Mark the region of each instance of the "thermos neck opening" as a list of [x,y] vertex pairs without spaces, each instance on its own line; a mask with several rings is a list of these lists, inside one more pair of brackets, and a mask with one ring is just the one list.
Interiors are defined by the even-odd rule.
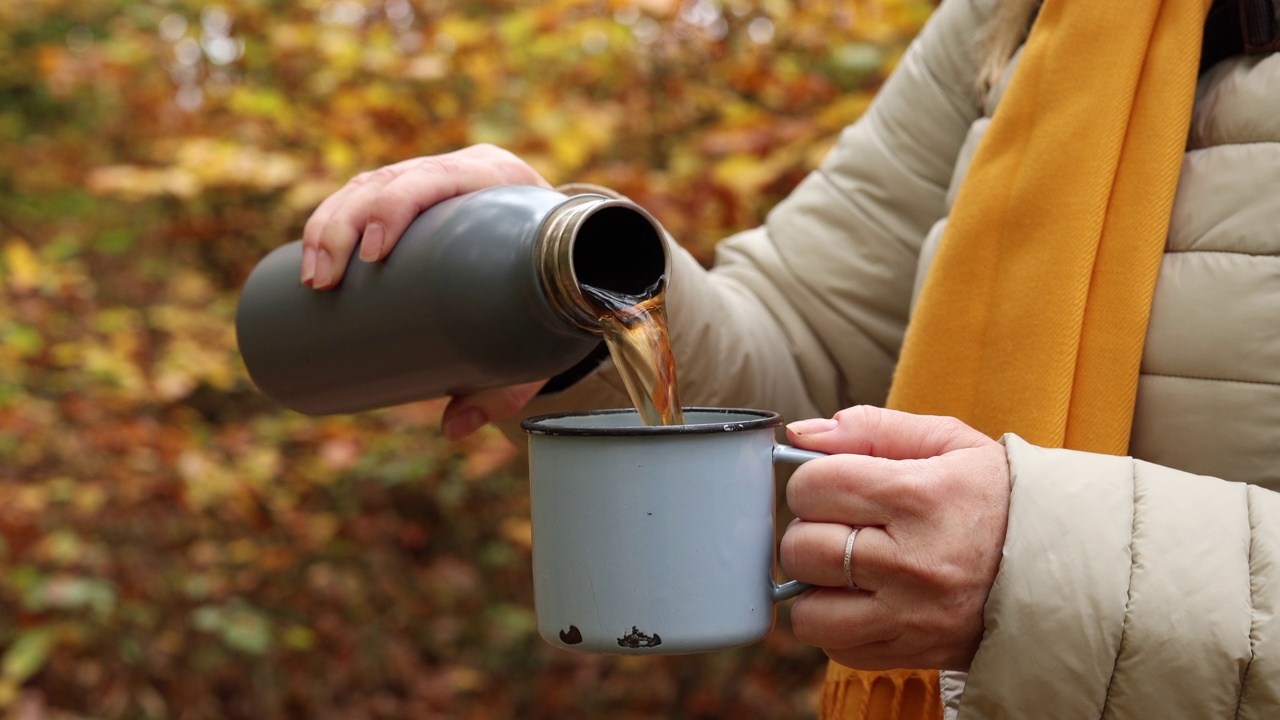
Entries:
[[583,294],[582,287],[589,286],[642,300],[653,297],[665,291],[670,264],[661,228],[650,215],[630,201],[590,195],[573,197],[557,209],[542,231],[538,250],[541,277],[551,304],[574,325],[589,332],[598,333],[600,312]]
[[648,219],[628,208],[616,206],[603,208],[584,219],[573,243],[572,266],[578,284],[595,287],[631,296],[647,297],[655,291],[653,286],[665,278],[666,256],[662,242],[655,227]]

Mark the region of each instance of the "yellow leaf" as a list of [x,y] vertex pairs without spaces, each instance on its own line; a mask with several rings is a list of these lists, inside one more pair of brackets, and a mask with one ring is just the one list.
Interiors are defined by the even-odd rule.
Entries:
[[715,165],[712,175],[718,183],[727,187],[740,196],[752,196],[776,177],[776,170],[764,161],[752,156],[741,154],[733,154]]
[[668,17],[674,14],[679,4],[676,0],[638,0],[637,5],[642,11],[648,14],[660,17]]
[[247,538],[239,538],[229,543],[227,546],[228,555],[231,562],[235,564],[249,564],[255,561],[261,553],[259,546],[254,540]]
[[474,669],[461,666],[454,666],[446,671],[446,675],[450,684],[455,691],[464,692],[476,691],[484,687],[485,681],[485,675]]
[[425,81],[439,80],[447,77],[451,65],[446,57],[436,54],[428,54],[415,57],[409,61],[404,72],[405,77],[416,80]]
[[8,708],[16,702],[19,696],[19,683],[13,679],[0,677],[0,709]]
[[206,186],[225,187],[248,186],[266,190],[276,189],[287,186],[303,173],[302,165],[292,156],[283,152],[265,151],[255,147],[232,142],[196,137],[180,141],[174,149],[175,169],[193,176]]
[[342,187],[341,183],[329,180],[302,179],[289,187],[284,196],[283,203],[288,209],[296,211],[308,211],[314,209],[326,198]]
[[80,515],[93,517],[104,506],[108,498],[105,489],[98,485],[86,482],[77,484],[72,499],[73,506]]
[[438,25],[438,37],[446,37],[458,48],[481,44],[489,35],[490,19],[474,19],[455,14],[443,17]]
[[154,196],[171,195],[185,199],[193,197],[203,188],[197,176],[182,168],[148,168],[135,165],[112,165],[93,169],[87,174],[86,182],[91,191],[103,195],[115,195],[130,200],[139,200]]
[[20,512],[34,516],[38,516],[45,511],[50,503],[48,488],[42,485],[25,485],[20,487],[15,491],[13,501],[5,504]]
[[531,549],[532,541],[531,523],[527,518],[515,517],[510,517],[502,521],[500,528],[501,535],[518,547],[526,551]]
[[349,174],[359,161],[359,155],[351,145],[338,138],[330,137],[321,145],[325,164],[334,174],[341,175]]
[[13,289],[17,291],[27,291],[35,288],[41,274],[41,265],[40,261],[30,246],[20,239],[12,239],[4,246],[4,266],[6,283]]

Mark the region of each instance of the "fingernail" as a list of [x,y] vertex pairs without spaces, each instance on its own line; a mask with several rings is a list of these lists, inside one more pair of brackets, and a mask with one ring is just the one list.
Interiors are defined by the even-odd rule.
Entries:
[[836,428],[838,424],[836,420],[832,418],[814,418],[793,422],[787,425],[787,429],[795,435],[811,435],[823,433],[830,431]]
[[445,421],[442,428],[446,437],[450,440],[455,441],[465,437],[481,427],[488,421],[483,411],[477,408],[470,408],[452,416],[452,417]]
[[383,246],[384,238],[384,228],[380,223],[374,222],[368,225],[361,241],[361,245],[359,254],[359,258],[366,262],[371,262],[376,261],[379,257]]
[[313,287],[322,289],[328,287],[332,279],[333,265],[332,259],[328,252],[322,248],[317,253],[317,257],[315,263],[314,280]]
[[303,253],[301,277],[301,282],[305,285],[311,286],[315,275],[316,265],[316,251],[310,247],[305,247]]

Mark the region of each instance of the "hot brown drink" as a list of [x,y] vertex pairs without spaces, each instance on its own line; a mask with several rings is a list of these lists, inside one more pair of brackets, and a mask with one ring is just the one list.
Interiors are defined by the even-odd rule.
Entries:
[[665,292],[656,292],[637,297],[583,285],[583,294],[599,311],[599,322],[607,347],[635,408],[646,425],[676,425],[685,423],[679,398],[674,361],[665,311]]

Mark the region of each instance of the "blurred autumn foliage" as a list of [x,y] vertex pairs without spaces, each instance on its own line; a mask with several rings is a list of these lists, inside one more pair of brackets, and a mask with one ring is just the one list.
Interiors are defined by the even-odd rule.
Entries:
[[610,185],[640,201],[703,260],[726,233],[751,225],[819,159],[840,128],[855,118],[933,6],[928,0],[730,0],[222,0],[7,0],[0,4],[0,529],[0,714],[13,718],[343,718],[812,717],[824,658],[780,629],[759,646],[701,656],[659,659],[598,657],[553,650],[535,636],[530,587],[528,508],[520,461],[495,431],[453,446],[438,436],[439,401],[346,417],[309,418],[281,410],[254,391],[237,356],[231,322],[239,286],[258,257],[298,235],[310,209],[353,174],[389,162],[487,141],[515,150],[555,183],[576,180]]

